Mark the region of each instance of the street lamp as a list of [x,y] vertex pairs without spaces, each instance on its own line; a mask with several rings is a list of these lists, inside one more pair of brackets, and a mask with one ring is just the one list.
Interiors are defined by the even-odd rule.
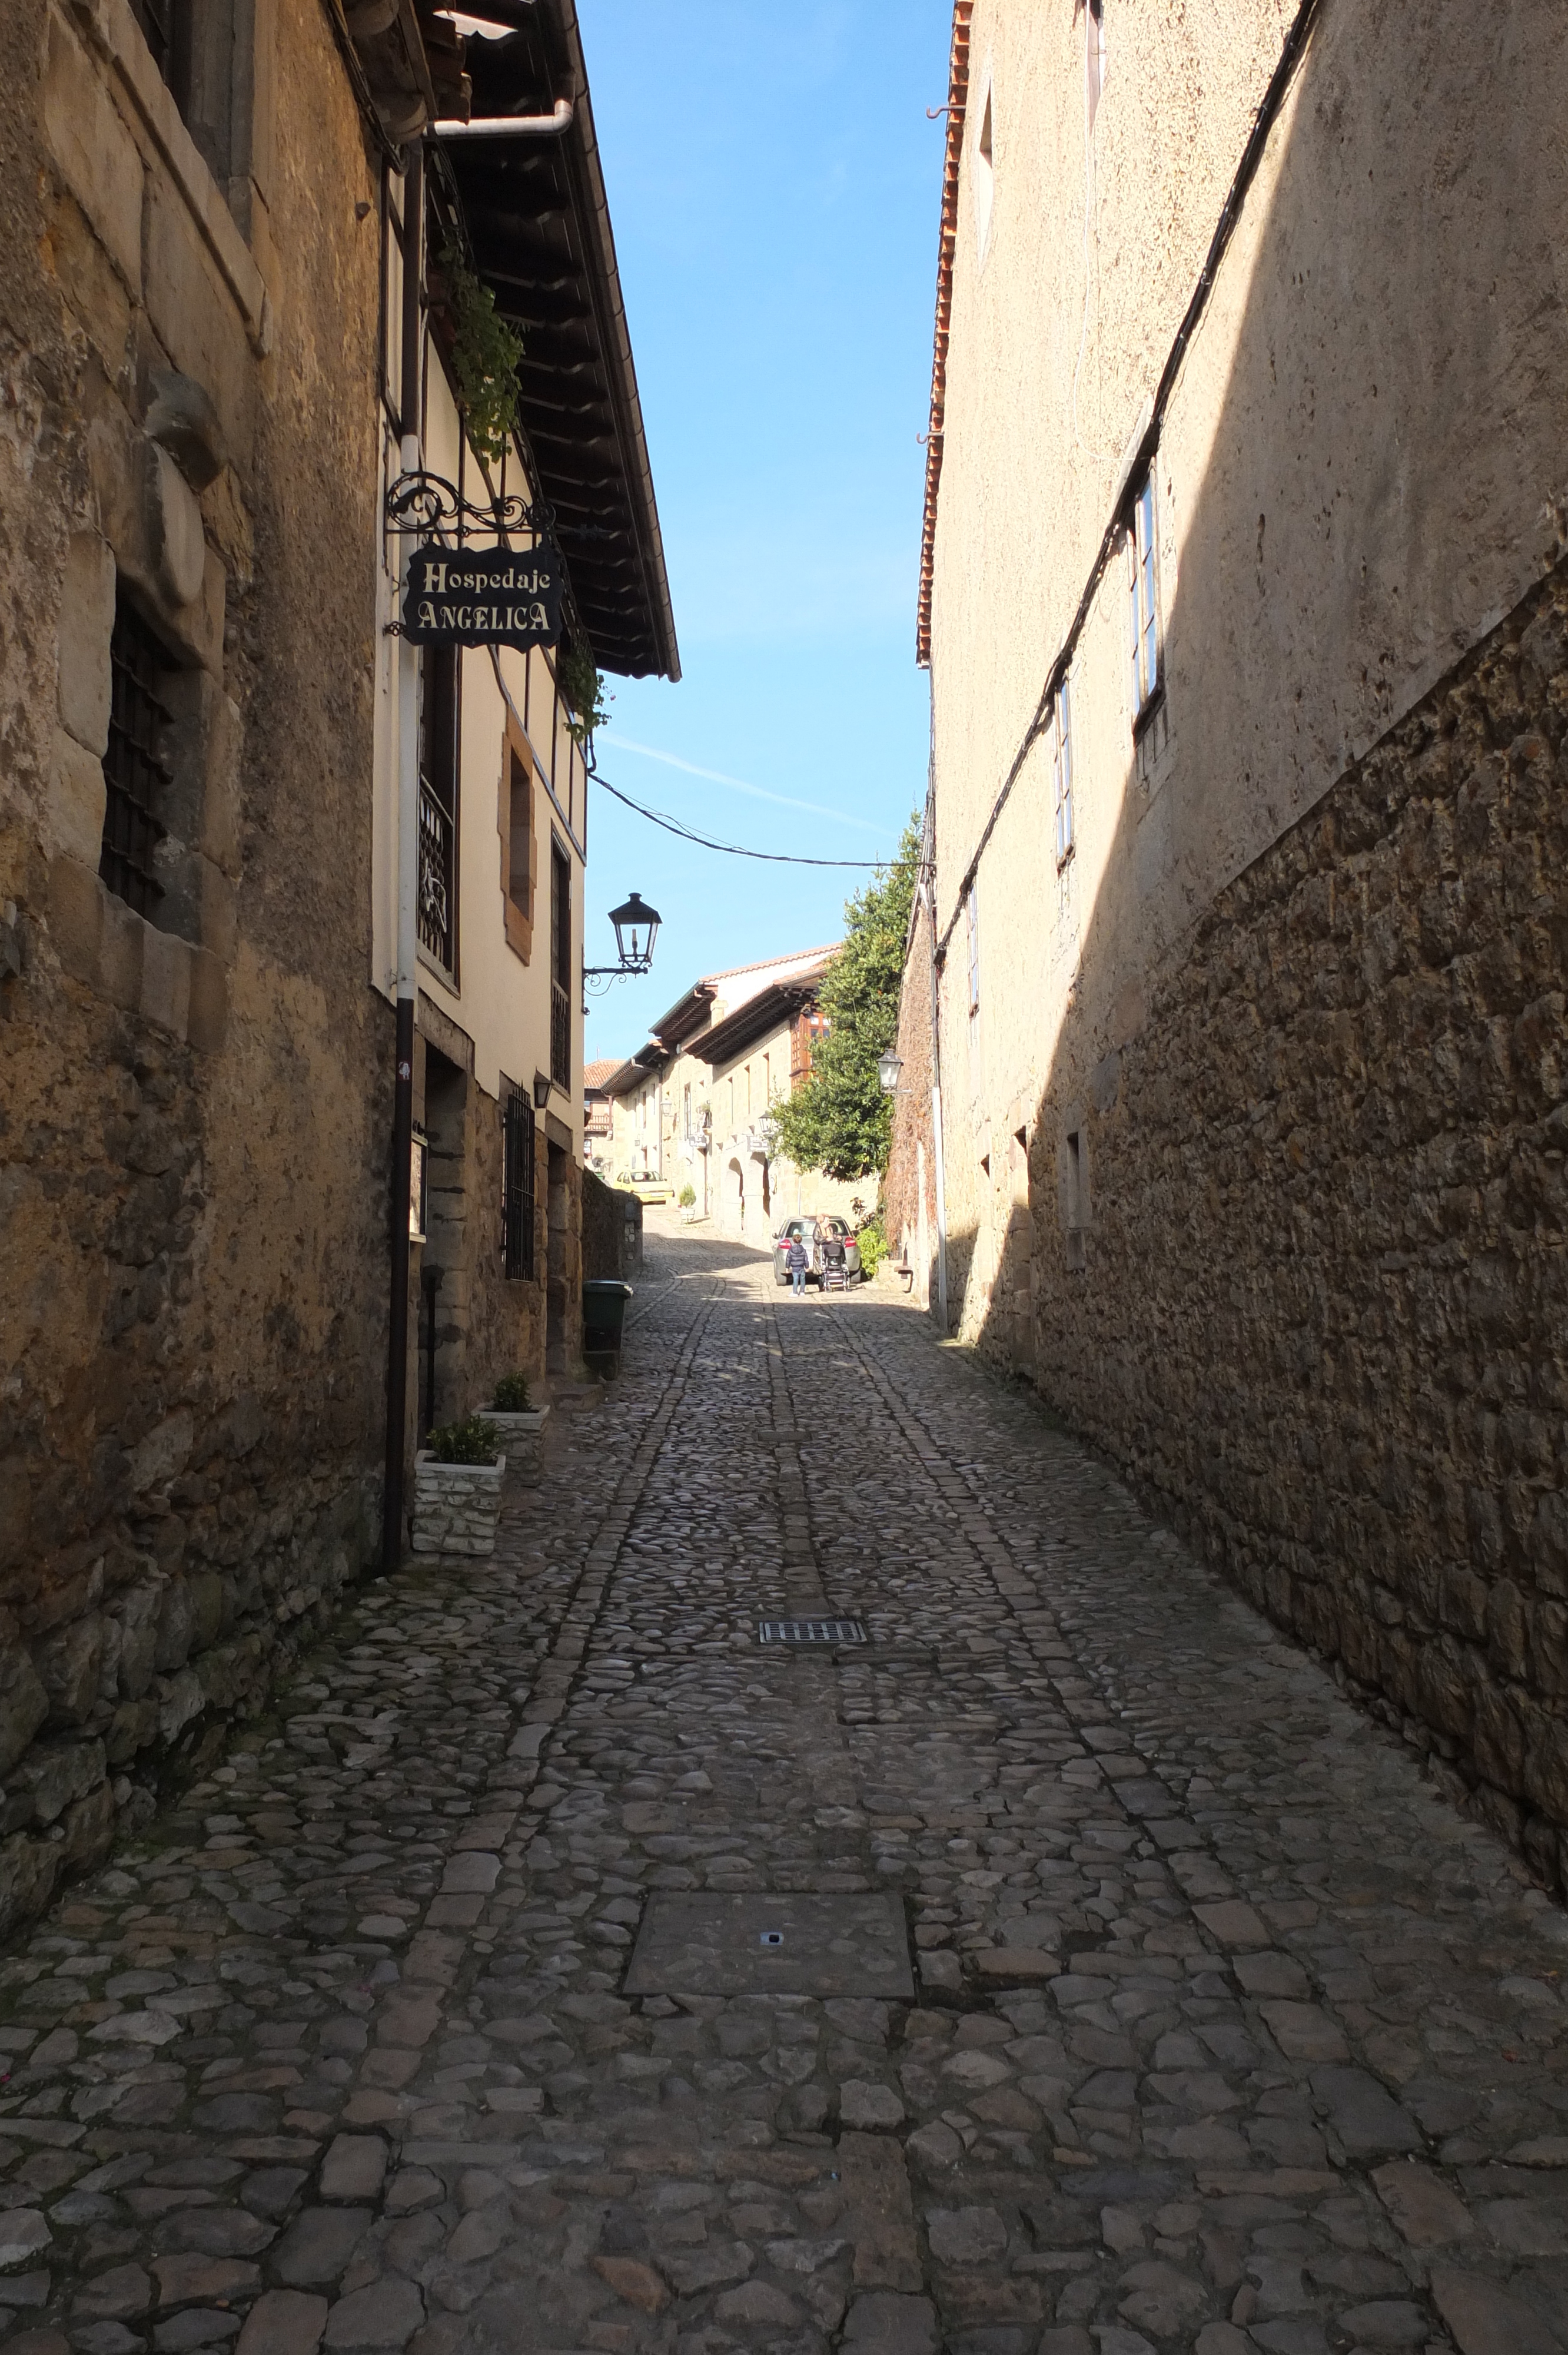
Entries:
[[658,911],[645,903],[636,890],[632,890],[624,903],[609,912],[609,921],[616,935],[619,962],[614,966],[584,968],[584,977],[597,976],[620,977],[645,975],[651,968],[654,945],[662,920]]
[[891,1046],[879,1057],[877,1066],[882,1092],[891,1094],[896,1092],[904,1061]]

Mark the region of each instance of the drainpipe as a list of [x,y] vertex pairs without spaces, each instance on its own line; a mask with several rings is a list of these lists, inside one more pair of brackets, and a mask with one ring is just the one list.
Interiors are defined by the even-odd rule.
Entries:
[[573,121],[574,104],[570,99],[560,99],[549,114],[511,115],[475,118],[469,120],[441,119],[433,123],[434,132],[442,140],[479,139],[526,135],[549,137],[562,135]]
[[[407,1433],[410,1190],[416,990],[418,832],[418,654],[406,637],[397,639],[397,899],[394,1112],[390,1181],[390,1287],[382,1559],[387,1575],[397,1570],[402,1552]],[[422,334],[423,151],[417,142],[410,144],[404,174],[403,292],[401,317],[400,469],[406,474],[421,466],[420,423]]]

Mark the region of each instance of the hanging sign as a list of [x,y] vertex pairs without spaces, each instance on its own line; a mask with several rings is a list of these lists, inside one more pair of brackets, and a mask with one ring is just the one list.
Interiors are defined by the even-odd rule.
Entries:
[[562,568],[559,553],[549,540],[542,540],[528,550],[455,549],[430,543],[415,549],[408,563],[402,617],[403,634],[414,645],[506,645],[522,649],[555,644],[559,639]]

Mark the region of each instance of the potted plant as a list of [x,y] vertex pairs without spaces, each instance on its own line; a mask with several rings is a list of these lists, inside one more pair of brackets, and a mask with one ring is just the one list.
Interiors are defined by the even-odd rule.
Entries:
[[495,1423],[473,1414],[462,1422],[431,1431],[416,1457],[412,1545],[415,1552],[487,1557],[493,1552],[506,1459],[501,1452]]
[[678,1199],[679,1205],[684,1224],[693,1222],[695,1217],[696,1194],[694,1187],[689,1182],[682,1187]]
[[537,1485],[540,1478],[540,1437],[550,1411],[549,1403],[531,1407],[527,1378],[520,1372],[502,1376],[495,1385],[492,1406],[483,1411],[483,1419],[493,1426],[508,1452],[508,1463],[525,1485]]

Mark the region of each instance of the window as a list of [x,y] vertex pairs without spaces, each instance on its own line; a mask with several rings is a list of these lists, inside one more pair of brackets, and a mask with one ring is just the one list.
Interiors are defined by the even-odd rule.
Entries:
[[455,978],[457,968],[457,847],[461,684],[461,648],[433,645],[420,650],[420,680],[418,937],[428,953]]
[[526,912],[531,907],[532,885],[532,778],[526,763],[510,750],[509,763],[508,896]]
[[552,924],[551,960],[552,983],[551,1075],[554,1084],[569,1091],[571,1064],[571,991],[573,976],[573,948],[571,933],[571,868],[568,857],[552,837],[552,879],[551,900]]
[[1104,0],[1086,0],[1086,103],[1087,130],[1092,134],[1098,105],[1105,83],[1107,59],[1104,21]]
[[535,1271],[535,1126],[533,1104],[522,1092],[514,1089],[503,1101],[503,1136],[502,1215],[504,1274],[508,1278],[532,1278]]
[[993,143],[993,112],[991,89],[988,86],[975,150],[975,199],[977,242],[982,258],[987,249],[993,208],[995,178]]
[[132,11],[158,69],[201,155],[226,195],[237,163],[242,174],[248,165],[235,155],[236,37],[236,0],[131,0]]
[[1132,707],[1135,721],[1151,705],[1160,684],[1157,584],[1154,482],[1151,471],[1138,492],[1128,536]]
[[978,884],[971,882],[966,895],[968,956],[969,1009],[971,1020],[977,1017],[980,1009],[980,952],[978,906]]
[[107,793],[99,874],[108,888],[141,915],[155,922],[165,889],[156,871],[157,852],[165,836],[164,815],[172,774],[162,751],[161,737],[172,716],[160,693],[161,679],[173,666],[158,637],[122,596],[117,606],[111,643],[111,691],[107,748],[103,764]]
[[177,35],[182,28],[176,21],[186,14],[176,0],[131,0],[132,12],[145,39],[161,77],[174,88],[179,72]]
[[687,1137],[692,1136],[692,1092],[691,1085],[688,1082],[683,1087],[683,1135]]
[[1073,1131],[1065,1136],[1065,1151],[1064,1218],[1067,1264],[1072,1273],[1086,1272],[1086,1231],[1090,1223],[1086,1142],[1082,1131]]
[[1069,681],[1064,678],[1054,699],[1053,761],[1056,866],[1061,870],[1072,854],[1075,846]]
[[534,837],[534,766],[509,723],[503,746],[499,815],[504,933],[511,948],[527,964],[532,954],[536,855]]

